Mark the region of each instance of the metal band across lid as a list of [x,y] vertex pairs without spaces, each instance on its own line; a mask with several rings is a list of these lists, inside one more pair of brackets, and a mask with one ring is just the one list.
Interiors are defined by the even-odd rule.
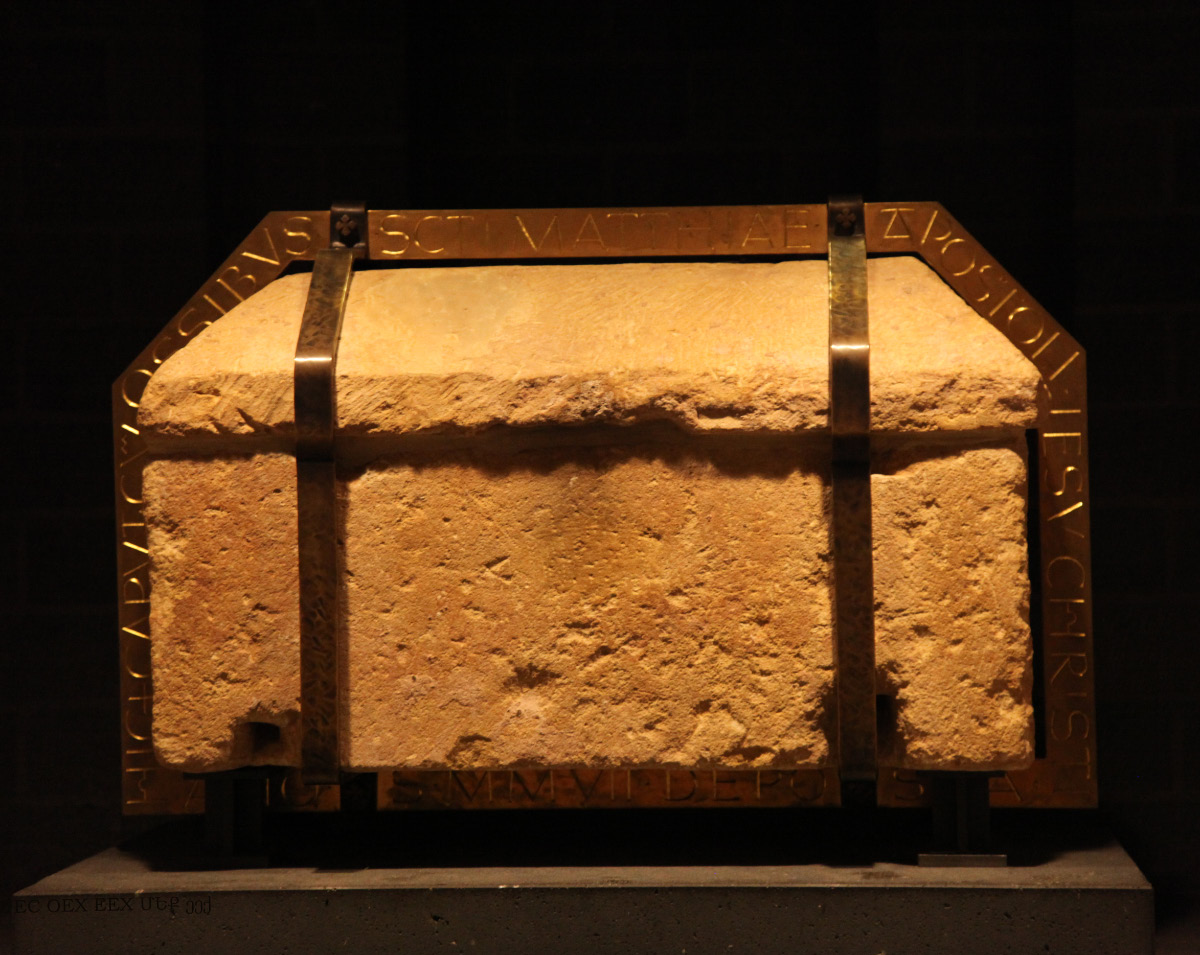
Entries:
[[295,405],[300,605],[302,768],[305,783],[338,783],[340,770],[339,727],[338,569],[334,443],[336,419],[335,367],[342,322],[348,296],[354,252],[347,248],[322,250],[317,253],[294,359],[294,399]]
[[832,510],[831,521],[839,770],[845,797],[848,783],[868,790],[860,795],[873,802],[877,767],[874,622],[869,428],[870,424],[869,341],[864,214],[861,198],[832,198],[828,204],[829,340],[829,414],[832,437]]

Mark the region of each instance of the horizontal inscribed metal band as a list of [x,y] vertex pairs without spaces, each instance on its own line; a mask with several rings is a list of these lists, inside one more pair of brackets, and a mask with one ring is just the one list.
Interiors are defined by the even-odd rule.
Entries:
[[826,250],[826,217],[823,205],[784,205],[612,208],[405,210],[372,210],[368,213],[370,258],[378,260],[445,259],[529,259],[682,256],[782,256],[823,254]]
[[298,495],[298,526],[300,601],[302,764],[304,781],[309,784],[338,782],[340,766],[338,711],[338,578],[335,465],[333,459],[333,438],[336,419],[335,370],[338,343],[350,284],[353,252],[348,249],[318,251],[295,354],[294,374]]
[[868,312],[863,204],[861,200],[830,200],[828,211],[830,421],[833,438],[832,511],[834,622],[839,764],[842,781],[873,781],[877,775],[874,620],[869,436],[870,412]]

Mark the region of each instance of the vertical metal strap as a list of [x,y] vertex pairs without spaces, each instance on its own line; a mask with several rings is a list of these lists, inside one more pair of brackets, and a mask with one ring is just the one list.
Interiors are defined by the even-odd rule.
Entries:
[[870,389],[868,316],[864,212],[861,198],[834,197],[828,203],[829,339],[830,422],[832,435],[832,515],[834,623],[839,770],[845,794],[848,784],[868,791],[857,795],[873,801],[877,770],[874,620],[870,467]]
[[294,389],[298,491],[298,522],[300,607],[302,771],[306,784],[335,783],[339,781],[339,717],[338,578],[334,436],[336,421],[335,365],[351,277],[352,249],[324,249],[317,253],[294,359]]

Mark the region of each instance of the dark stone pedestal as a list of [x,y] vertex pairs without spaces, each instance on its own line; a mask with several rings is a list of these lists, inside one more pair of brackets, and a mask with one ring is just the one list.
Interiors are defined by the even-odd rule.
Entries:
[[[539,953],[786,953],[792,955],[951,953],[1149,954],[1152,946],[1153,906],[1151,888],[1118,844],[1094,835],[1070,845],[1044,847],[1025,863],[1002,868],[926,868],[901,861],[785,864],[456,865],[452,867],[344,867],[345,859],[321,865],[209,869],[183,849],[173,855],[170,839],[150,850],[109,850],[49,877],[13,898],[18,955],[161,953],[381,953],[466,952]],[[693,815],[689,821],[703,833],[704,821]]]

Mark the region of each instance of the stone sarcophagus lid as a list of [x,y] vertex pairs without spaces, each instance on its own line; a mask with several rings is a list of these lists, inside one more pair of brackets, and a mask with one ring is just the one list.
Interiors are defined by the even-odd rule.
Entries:
[[[991,772],[994,803],[1084,806],[1094,799],[1082,352],[938,205],[860,206],[844,236],[859,243],[860,261],[838,266],[840,231],[825,206],[342,215],[278,214],[266,221],[117,386],[119,507],[138,516],[121,540],[128,808],[195,809],[194,775],[266,765],[285,773],[279,803],[336,806],[338,773],[377,773],[380,805],[644,804],[690,798],[717,803],[837,802],[837,778],[863,745],[883,803],[920,802],[922,772]],[[837,382],[848,380],[831,322],[848,295],[869,323],[869,411],[858,434],[839,434]],[[299,376],[320,363],[330,385],[324,447],[310,460]],[[321,310],[335,317],[332,354],[314,357],[297,348]],[[319,573],[303,551],[323,535],[331,557]],[[316,270],[275,277],[292,259],[317,258]],[[304,775],[322,746],[334,775]],[[842,342],[849,358],[868,353],[866,337]],[[360,257],[397,265],[350,269],[355,244]],[[870,704],[867,719],[848,702],[855,691]],[[848,461],[861,481],[838,485]],[[325,503],[304,502],[323,479]]]

